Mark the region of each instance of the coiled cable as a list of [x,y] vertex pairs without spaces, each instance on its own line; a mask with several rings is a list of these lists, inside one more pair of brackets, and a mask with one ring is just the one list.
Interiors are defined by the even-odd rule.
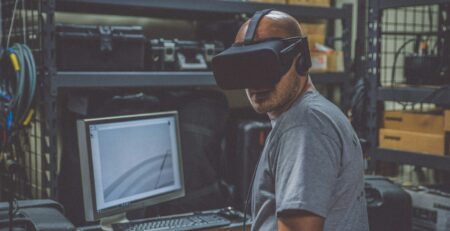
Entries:
[[27,45],[15,43],[13,46],[2,51],[0,55],[0,107],[1,111],[0,126],[2,130],[3,138],[2,147],[4,148],[10,141],[15,131],[20,129],[25,126],[29,125],[34,115],[34,111],[32,107],[36,93],[37,81],[36,66],[32,51]]

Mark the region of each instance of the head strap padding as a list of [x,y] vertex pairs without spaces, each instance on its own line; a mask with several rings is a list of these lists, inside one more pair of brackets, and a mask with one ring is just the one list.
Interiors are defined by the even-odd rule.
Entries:
[[263,16],[264,16],[273,10],[274,9],[264,9],[266,10],[257,11],[250,20],[250,22],[247,30],[245,36],[244,40],[244,44],[248,44],[252,43],[254,37],[259,23]]

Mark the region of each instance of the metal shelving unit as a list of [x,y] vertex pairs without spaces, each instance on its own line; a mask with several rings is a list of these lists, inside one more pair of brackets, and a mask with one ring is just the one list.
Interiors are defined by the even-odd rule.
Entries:
[[378,90],[378,99],[382,101],[395,101],[415,103],[430,103],[444,105],[450,105],[450,88],[445,87],[441,88],[437,87],[427,87],[407,86],[402,87],[397,87],[393,88],[389,87],[380,87]]
[[389,149],[377,148],[376,151],[376,155],[371,156],[376,160],[379,160],[401,164],[408,164],[412,165],[423,166],[431,168],[450,171],[450,156],[438,156],[421,154],[410,152]]
[[[428,5],[437,5],[439,15],[443,13],[447,15],[446,22],[440,18],[436,21],[440,24],[444,24],[446,28],[450,28],[448,17],[450,14],[450,0],[371,0],[369,3],[368,19],[367,68],[366,77],[368,81],[368,95],[369,99],[367,124],[370,147],[369,155],[371,159],[426,167],[444,170],[450,170],[450,156],[436,156],[418,153],[380,148],[378,147],[379,111],[379,102],[388,101],[412,103],[430,103],[442,105],[450,105],[450,88],[446,86],[441,87],[396,85],[392,86],[382,86],[381,74],[391,73],[387,69],[396,67],[387,67],[387,59],[385,56],[382,64],[383,56],[387,46],[384,43],[389,35],[392,42],[392,36],[396,36],[405,40],[411,36],[416,36],[420,34],[428,36],[441,36],[444,26],[438,26],[437,31],[427,31],[428,28],[422,20],[419,24],[421,31],[411,29],[415,22],[404,22],[403,25],[411,31],[400,31],[399,27],[383,22],[383,13],[387,10],[394,8],[399,8]],[[403,11],[415,13],[414,9],[409,11]],[[375,165],[371,165],[372,171]]]
[[380,10],[392,8],[406,7],[417,6],[427,5],[436,4],[442,4],[449,3],[449,1],[447,0],[394,0],[396,1],[388,0],[380,0],[377,8]]
[[[344,105],[348,105],[348,101],[350,74],[349,70],[351,63],[351,39],[352,5],[347,4],[342,8],[331,8],[287,5],[231,1],[189,0],[131,0],[127,1],[115,0],[59,0],[55,6],[56,11],[76,13],[89,13],[115,15],[131,15],[135,16],[175,18],[194,19],[214,19],[233,18],[238,14],[246,14],[250,15],[258,10],[269,8],[274,8],[278,10],[284,11],[298,18],[305,19],[341,19],[344,30],[342,36],[345,66],[345,73],[312,74],[312,78],[319,84],[340,84],[342,87]],[[122,82],[127,86],[131,80],[135,80],[140,83],[131,83],[131,87],[135,85],[154,86],[169,86],[176,87],[177,83],[164,83],[158,78],[165,76],[169,78],[180,80],[180,87],[201,85],[200,86],[214,85],[213,80],[205,78],[212,77],[210,72],[185,73],[167,72],[162,73],[156,72],[141,73],[143,72],[114,73],[109,77],[100,72],[97,78],[91,74],[81,73],[75,73],[60,73],[56,74],[54,85],[51,87],[53,94],[58,87],[91,87],[99,86],[103,80],[106,87],[115,87]],[[83,79],[89,75],[94,78],[90,80]],[[124,82],[126,76],[132,77]],[[66,80],[62,79],[61,77],[70,77]]]
[[[346,4],[341,8],[332,8],[288,5],[233,1],[187,0],[131,0],[127,1],[115,0],[58,0],[54,11],[77,13],[89,13],[113,15],[126,15],[150,17],[193,19],[215,19],[234,18],[238,15],[246,14],[250,15],[258,10],[272,8],[286,12],[299,19],[324,19],[333,20],[340,19],[344,29],[341,37],[344,60],[345,71],[341,73],[316,73],[310,74],[315,84],[338,85],[341,90],[341,107],[344,111],[349,106],[351,66],[352,4]],[[58,72],[51,78],[50,85],[51,93],[56,96],[59,88],[100,87],[133,87],[137,86],[160,87],[216,86],[211,72],[127,72],[123,73],[87,72]],[[168,82],[169,78],[175,82]]]
[[[340,8],[329,8],[302,6],[282,5],[220,0],[111,0],[44,0],[40,1],[23,0],[40,4],[29,4],[29,10],[40,10],[40,32],[37,37],[43,47],[38,56],[43,58],[39,78],[41,82],[42,127],[45,136],[42,140],[42,146],[48,154],[45,158],[46,178],[46,191],[38,196],[42,198],[56,198],[58,194],[57,188],[58,144],[58,125],[61,119],[58,115],[60,111],[59,98],[67,89],[124,88],[132,88],[191,87],[216,87],[212,72],[73,72],[59,71],[56,66],[55,37],[55,12],[85,13],[98,14],[140,16],[145,17],[196,20],[205,20],[234,19],[243,15],[249,16],[259,9],[274,8],[288,13],[299,19],[324,19],[329,21],[340,20],[344,32],[332,41],[342,41],[345,71],[341,73],[323,73],[311,74],[315,83],[337,85],[341,87],[343,105],[348,105],[352,61],[351,56],[352,16],[352,5],[347,4]],[[2,19],[11,16],[2,13]]]
[[[216,83],[212,72],[57,72],[53,80],[53,89],[54,93],[59,88],[84,88],[107,87],[215,87]],[[329,84],[340,84],[346,82],[349,77],[344,73],[312,73],[311,77],[314,82]]]
[[253,14],[255,11],[270,8],[274,8],[288,13],[296,17],[300,17],[304,19],[328,19],[347,18],[349,13],[346,8],[341,9],[337,8],[330,8],[306,6],[298,6],[275,4],[248,2],[237,1],[205,0],[129,0],[125,1],[119,0],[58,0],[56,7],[56,11],[67,12],[109,14],[140,16],[148,17],[150,15],[153,17],[178,18],[184,18],[188,19],[197,18],[216,18],[231,17],[237,14]]

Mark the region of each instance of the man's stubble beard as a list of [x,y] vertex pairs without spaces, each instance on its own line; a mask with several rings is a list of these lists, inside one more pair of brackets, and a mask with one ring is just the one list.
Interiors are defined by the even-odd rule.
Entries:
[[285,89],[278,88],[273,90],[267,98],[263,101],[259,102],[254,102],[248,95],[248,97],[253,108],[257,113],[263,114],[279,110],[286,106],[286,104],[291,103],[298,93],[300,86],[300,78],[295,75],[290,76],[284,76],[289,78],[293,78],[293,80],[289,82]]

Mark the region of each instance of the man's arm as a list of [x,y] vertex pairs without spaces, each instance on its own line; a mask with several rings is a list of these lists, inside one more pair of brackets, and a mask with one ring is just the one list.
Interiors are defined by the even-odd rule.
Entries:
[[278,154],[274,160],[275,191],[277,223],[280,231],[288,230],[297,231],[323,231],[324,221],[329,212],[330,204],[334,202],[333,193],[335,190],[339,169],[340,146],[334,139],[315,128],[311,126],[302,125],[285,132],[280,138]]
[[323,231],[324,219],[323,217],[314,214],[306,211],[295,211],[291,212],[286,212],[282,214],[278,218],[278,231]]

